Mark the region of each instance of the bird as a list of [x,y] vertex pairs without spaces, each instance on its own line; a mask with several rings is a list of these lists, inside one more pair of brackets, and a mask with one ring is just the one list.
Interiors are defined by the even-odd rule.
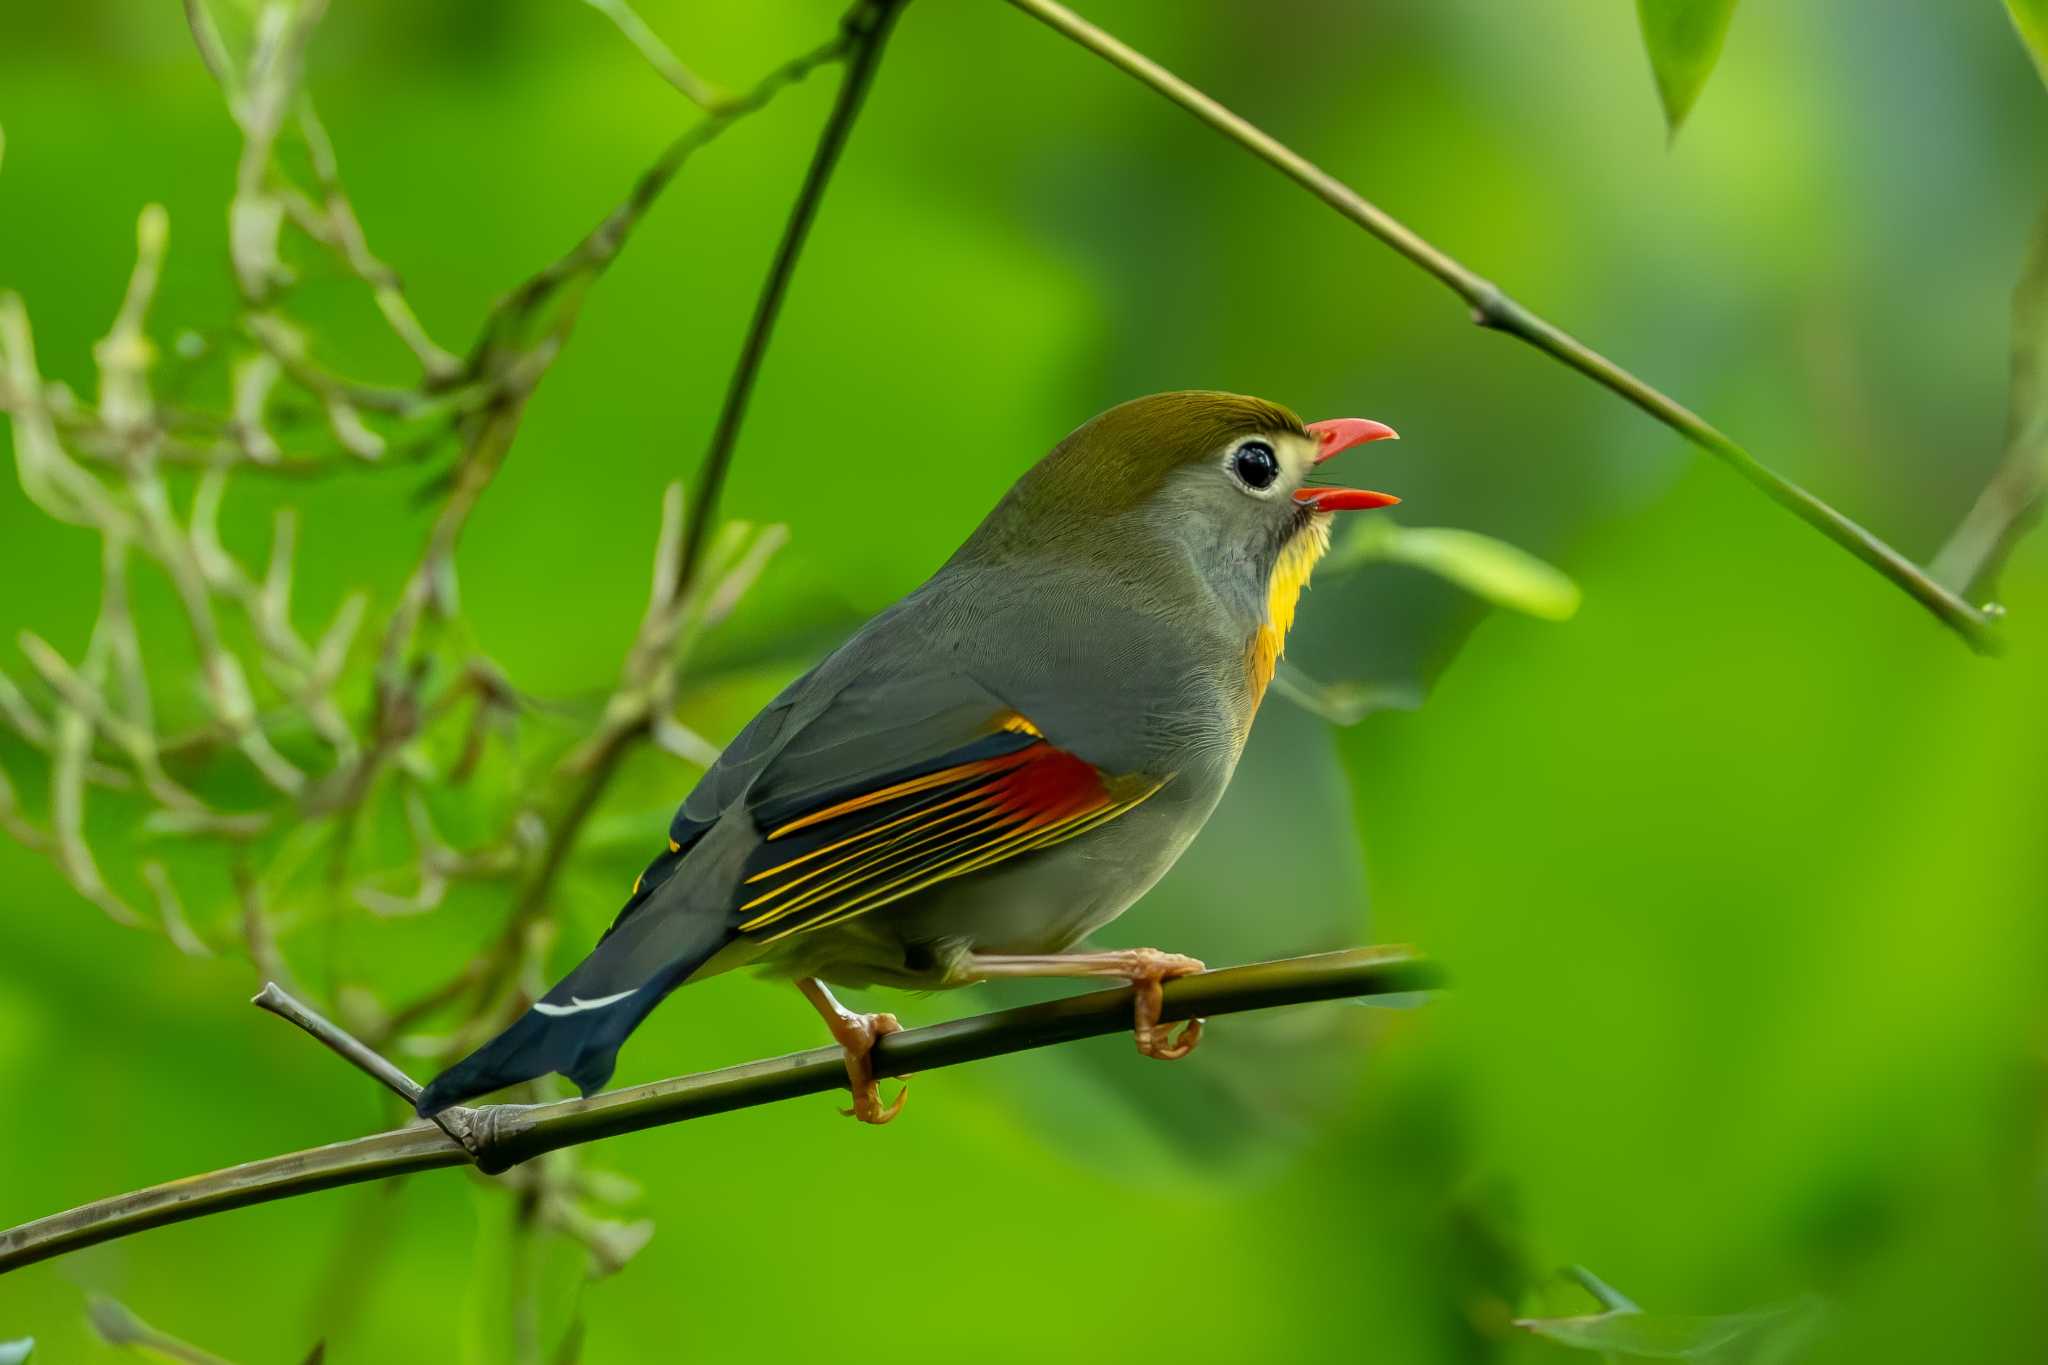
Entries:
[[1205,824],[1228,785],[1337,512],[1391,506],[1391,494],[1311,482],[1332,455],[1397,433],[1381,422],[1353,417],[1307,423],[1278,403],[1219,391],[1177,391],[1128,400],[1083,423],[1022,475],[946,563],[778,694],[734,739],[691,790],[613,924],[584,959],[502,1032],[434,1078],[416,1102],[420,1116],[555,1071],[588,1096],[607,1085],[623,1040],[675,989],[744,966],[795,982],[843,1052],[854,1118],[877,1125],[897,1117],[906,1091],[883,1104],[871,1054],[878,1039],[902,1027],[894,1014],[847,1010],[830,988],[948,989],[1004,977],[1110,978],[1134,986],[1133,1036],[1143,1056],[1174,1061],[1195,1048],[1203,1021],[1161,1028],[1162,982],[1206,969],[1198,959],[1150,948],[1094,949],[1085,943],[1153,887]]

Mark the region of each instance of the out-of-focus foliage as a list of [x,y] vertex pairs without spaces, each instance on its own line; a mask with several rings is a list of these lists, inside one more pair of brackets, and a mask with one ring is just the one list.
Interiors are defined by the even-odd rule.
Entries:
[[1636,0],[1644,43],[1670,130],[1675,136],[1697,99],[1720,56],[1738,0]]
[[[1305,677],[1427,703],[1333,732],[1275,699],[1213,824],[1159,890],[1104,937],[1228,961],[1373,938],[1414,940],[1448,962],[1458,986],[1414,1010],[1313,1009],[1218,1024],[1195,1059],[1154,1068],[1118,1039],[923,1078],[896,1126],[855,1131],[821,1098],[638,1135],[590,1153],[633,1179],[604,1191],[658,1230],[624,1273],[591,1282],[581,1247],[513,1239],[517,1201],[454,1173],[331,1193],[158,1231],[0,1279],[0,1332],[36,1334],[45,1360],[116,1359],[86,1325],[86,1290],[231,1360],[455,1358],[499,1361],[580,1330],[584,1360],[839,1356],[865,1338],[900,1361],[1124,1359],[1136,1348],[1183,1359],[1583,1360],[1518,1328],[1558,1264],[1589,1262],[1663,1313],[1712,1316],[1819,1293],[1830,1305],[1813,1360],[2039,1359],[2047,972],[2039,831],[2048,815],[2048,560],[2025,540],[2002,576],[2012,653],[1986,665],[1858,566],[1607,393],[1472,326],[1440,290],[1234,148],[997,2],[916,3],[909,8],[798,275],[736,464],[728,511],[791,526],[790,546],[697,667],[682,719],[721,739],[846,629],[929,573],[1027,463],[1089,413],[1136,392],[1216,384],[1401,427],[1403,443],[1356,454],[1416,519],[1496,537],[1561,567],[1584,592],[1567,625],[1496,612],[1434,573],[1382,562],[1316,582],[1289,649]],[[1285,138],[1916,555],[1932,555],[1998,467],[2009,369],[2009,300],[2048,179],[2043,91],[1995,6],[1856,0],[1746,7],[1710,107],[1672,150],[1643,105],[1641,36],[1627,8],[1458,1],[1213,7],[1093,0],[1086,12]],[[697,459],[762,265],[830,91],[797,89],[696,160],[589,301],[462,549],[464,606],[480,643],[535,696],[590,708],[639,620],[659,490]],[[595,9],[563,0],[427,4],[336,5],[311,55],[311,79],[367,227],[440,333],[569,245],[694,114]],[[373,1127],[389,1115],[366,1081],[243,1001],[254,982],[235,956],[189,961],[83,907],[43,861],[0,844],[0,1083],[13,1100],[0,1151],[0,1222]],[[236,141],[174,8],[92,2],[0,8],[0,281],[25,293],[47,370],[83,389],[132,256],[138,206],[163,202],[174,234],[156,317],[201,329],[233,315],[224,239]],[[285,940],[318,988],[408,995],[457,966],[505,908],[485,893],[410,918],[296,917]],[[392,484],[343,477],[308,491],[297,598],[312,621],[363,585],[389,600],[417,552],[426,514]],[[678,993],[625,1052],[623,1082],[817,1045],[815,1021],[785,992],[735,978]],[[79,651],[94,613],[95,546],[0,489],[4,622]],[[680,795],[673,765],[635,760],[564,880],[557,969],[601,931]],[[732,89],[830,30],[830,0],[640,7],[689,69]],[[335,358],[395,371],[404,361],[344,278],[307,282]],[[191,876],[183,847],[116,824],[95,837]],[[974,992],[878,1002],[918,1022],[991,1002]],[[269,509],[248,507],[222,528],[232,546],[261,547]],[[175,619],[156,586],[136,598],[145,625]]]
[[2048,0],[2005,0],[2015,28],[2031,54],[2037,67],[2041,71],[2044,81],[2048,81]]

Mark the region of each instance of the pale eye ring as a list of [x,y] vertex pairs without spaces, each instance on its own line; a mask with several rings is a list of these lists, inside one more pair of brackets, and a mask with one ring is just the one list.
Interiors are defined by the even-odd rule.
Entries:
[[1231,460],[1231,468],[1237,479],[1252,491],[1263,491],[1271,487],[1280,475],[1280,466],[1274,447],[1262,440],[1248,440],[1236,448]]

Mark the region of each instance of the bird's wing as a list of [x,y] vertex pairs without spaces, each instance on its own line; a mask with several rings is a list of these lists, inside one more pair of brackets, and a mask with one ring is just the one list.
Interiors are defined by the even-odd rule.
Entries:
[[794,798],[770,799],[752,808],[763,842],[749,855],[733,905],[734,932],[764,943],[834,924],[952,878],[1061,842],[1115,818],[1152,795],[1163,782],[1155,777],[1109,774],[1051,741],[1026,718],[1008,709],[993,709],[982,718],[981,734],[932,757],[861,772],[823,792],[814,785]]
[[865,635],[795,683],[748,725],[681,806],[667,840],[599,946],[505,1031],[435,1079],[417,1103],[422,1114],[552,1069],[570,1077],[587,1096],[608,1081],[621,1042],[664,996],[736,938],[767,942],[847,919],[930,886],[1075,836],[1129,809],[1157,791],[1163,777],[1110,773],[1068,748],[958,668],[930,662],[946,654]]
[[[1069,718],[1026,716],[1001,696],[1002,681],[982,678],[953,648],[935,645],[915,597],[878,619],[827,661],[788,688],[743,731],[683,804],[670,831],[670,848],[651,863],[612,932],[647,910],[689,904],[726,911],[726,933],[765,942],[844,920],[932,885],[1062,841],[1127,811],[1157,790],[1166,776],[1107,768],[1064,739],[1059,725]],[[695,844],[716,824],[745,820],[751,846],[737,867],[691,856]],[[672,878],[680,895],[658,894]]]

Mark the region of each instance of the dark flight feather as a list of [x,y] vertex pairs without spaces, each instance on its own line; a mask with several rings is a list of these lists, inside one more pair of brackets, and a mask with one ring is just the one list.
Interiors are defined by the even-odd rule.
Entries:
[[843,921],[944,880],[1057,843],[1112,818],[1149,796],[1158,784],[1112,779],[1046,740],[1018,716],[1002,712],[982,723],[993,732],[936,756],[854,782],[750,804],[747,810],[759,837],[719,915],[690,894],[691,862],[713,825],[679,814],[671,830],[671,847],[651,862],[610,929],[583,962],[502,1033],[433,1080],[417,1103],[422,1115],[548,1072],[560,1072],[588,1096],[610,1080],[621,1043],[657,1004],[728,943],[745,936],[768,942]]

